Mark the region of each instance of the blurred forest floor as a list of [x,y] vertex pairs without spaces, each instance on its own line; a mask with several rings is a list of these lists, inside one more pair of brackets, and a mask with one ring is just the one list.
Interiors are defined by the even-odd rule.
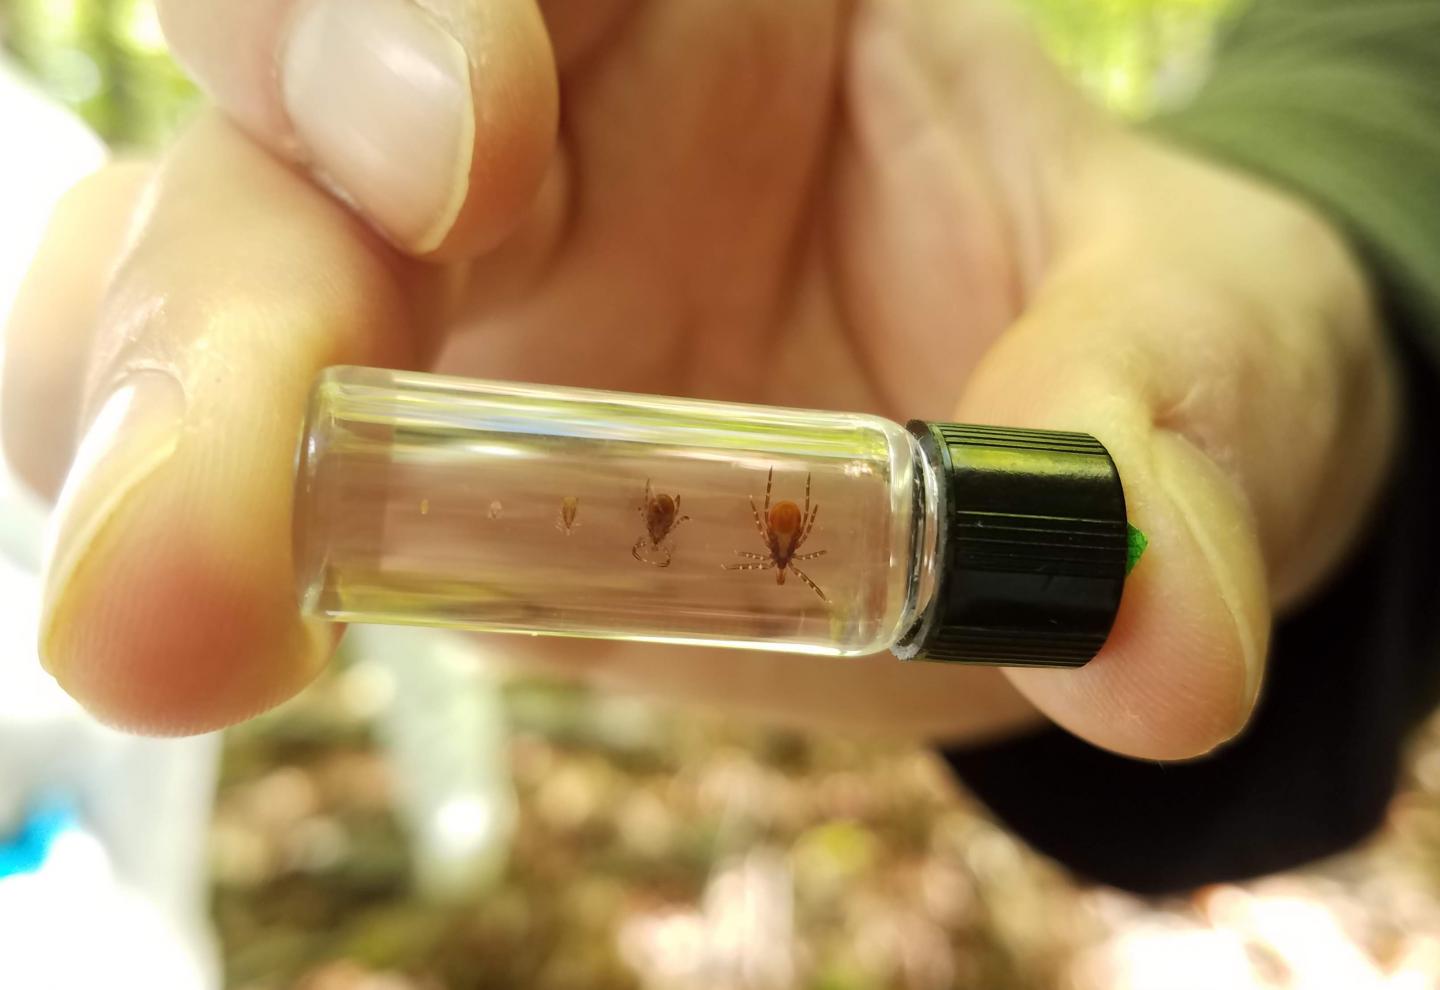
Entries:
[[511,733],[507,759],[520,803],[511,861],[492,885],[445,907],[411,897],[408,846],[392,812],[392,770],[371,741],[365,691],[346,687],[359,668],[332,674],[294,704],[230,734],[214,832],[215,913],[225,944],[228,984],[240,990],[428,990],[442,988],[574,988],[896,990],[1075,988],[1079,990],[1271,987],[1440,987],[1440,716],[1421,737],[1387,829],[1365,847],[1301,873],[1154,903],[1078,885],[995,826],[925,750],[747,727],[629,700],[518,680],[503,687]]

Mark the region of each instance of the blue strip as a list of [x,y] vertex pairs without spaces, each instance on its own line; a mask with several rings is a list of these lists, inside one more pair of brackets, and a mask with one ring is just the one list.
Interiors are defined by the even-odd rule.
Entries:
[[12,835],[0,838],[0,878],[37,871],[46,861],[57,837],[63,833],[76,827],[79,821],[73,809],[55,801],[36,806]]

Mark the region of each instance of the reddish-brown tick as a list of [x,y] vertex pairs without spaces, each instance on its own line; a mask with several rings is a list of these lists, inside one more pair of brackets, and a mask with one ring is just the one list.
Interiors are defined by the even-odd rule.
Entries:
[[810,534],[818,511],[818,505],[811,509],[811,477],[807,474],[805,494],[805,506],[803,510],[792,501],[782,500],[771,506],[773,466],[767,476],[763,514],[751,495],[750,502],[756,526],[767,549],[765,554],[736,550],[736,554],[750,562],[721,565],[727,570],[758,570],[773,567],[777,570],[776,583],[783,585],[787,571],[792,572],[828,605],[828,599],[818,585],[794,563],[817,558],[825,554],[825,549],[802,554],[798,552]]

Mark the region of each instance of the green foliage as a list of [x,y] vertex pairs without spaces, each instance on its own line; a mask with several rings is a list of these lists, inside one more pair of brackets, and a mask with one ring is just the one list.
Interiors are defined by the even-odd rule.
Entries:
[[168,55],[152,0],[0,0],[0,31],[10,52],[34,75],[43,88],[69,106],[112,145],[123,147],[153,147],[166,139],[195,104],[196,91]]
[[[76,110],[97,132],[114,145],[152,147],[162,142],[197,102],[195,91],[167,54],[152,0],[0,0],[0,31],[10,49],[48,91]],[[1033,16],[1050,50],[1091,92],[1124,114],[1139,115],[1151,109],[1167,89],[1184,89],[1202,64],[1215,21],[1237,6],[1239,0],[1018,0]]]
[[1172,91],[1182,91],[1195,82],[1202,70],[1218,22],[1239,8],[1242,0],[1018,0],[1031,13],[1052,55],[1098,98],[1123,114],[1140,116],[1152,109]]

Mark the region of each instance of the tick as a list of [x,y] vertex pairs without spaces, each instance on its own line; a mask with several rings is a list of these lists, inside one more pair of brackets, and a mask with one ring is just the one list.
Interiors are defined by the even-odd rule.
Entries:
[[[666,542],[676,528],[690,518],[680,513],[681,500],[679,495],[672,496],[664,493],[655,494],[647,478],[644,500],[639,509],[646,531],[632,546],[632,555],[636,560],[661,568],[669,566],[672,558],[673,542]],[[662,559],[650,559],[651,550],[664,555]],[[642,557],[642,548],[646,554]]]
[[559,515],[555,524],[557,529],[569,536],[578,525],[576,518],[578,510],[578,496],[565,496],[562,500]]
[[826,550],[820,550],[802,554],[798,552],[810,534],[818,512],[818,505],[811,507],[811,477],[807,474],[805,493],[805,506],[803,510],[792,501],[783,500],[771,505],[773,466],[768,473],[763,512],[757,507],[753,495],[749,498],[755,523],[767,551],[763,554],[737,550],[737,556],[747,558],[748,562],[721,565],[728,570],[761,570],[773,567],[777,570],[776,584],[784,585],[787,571],[792,572],[828,605],[828,599],[818,585],[794,563],[824,556]]

